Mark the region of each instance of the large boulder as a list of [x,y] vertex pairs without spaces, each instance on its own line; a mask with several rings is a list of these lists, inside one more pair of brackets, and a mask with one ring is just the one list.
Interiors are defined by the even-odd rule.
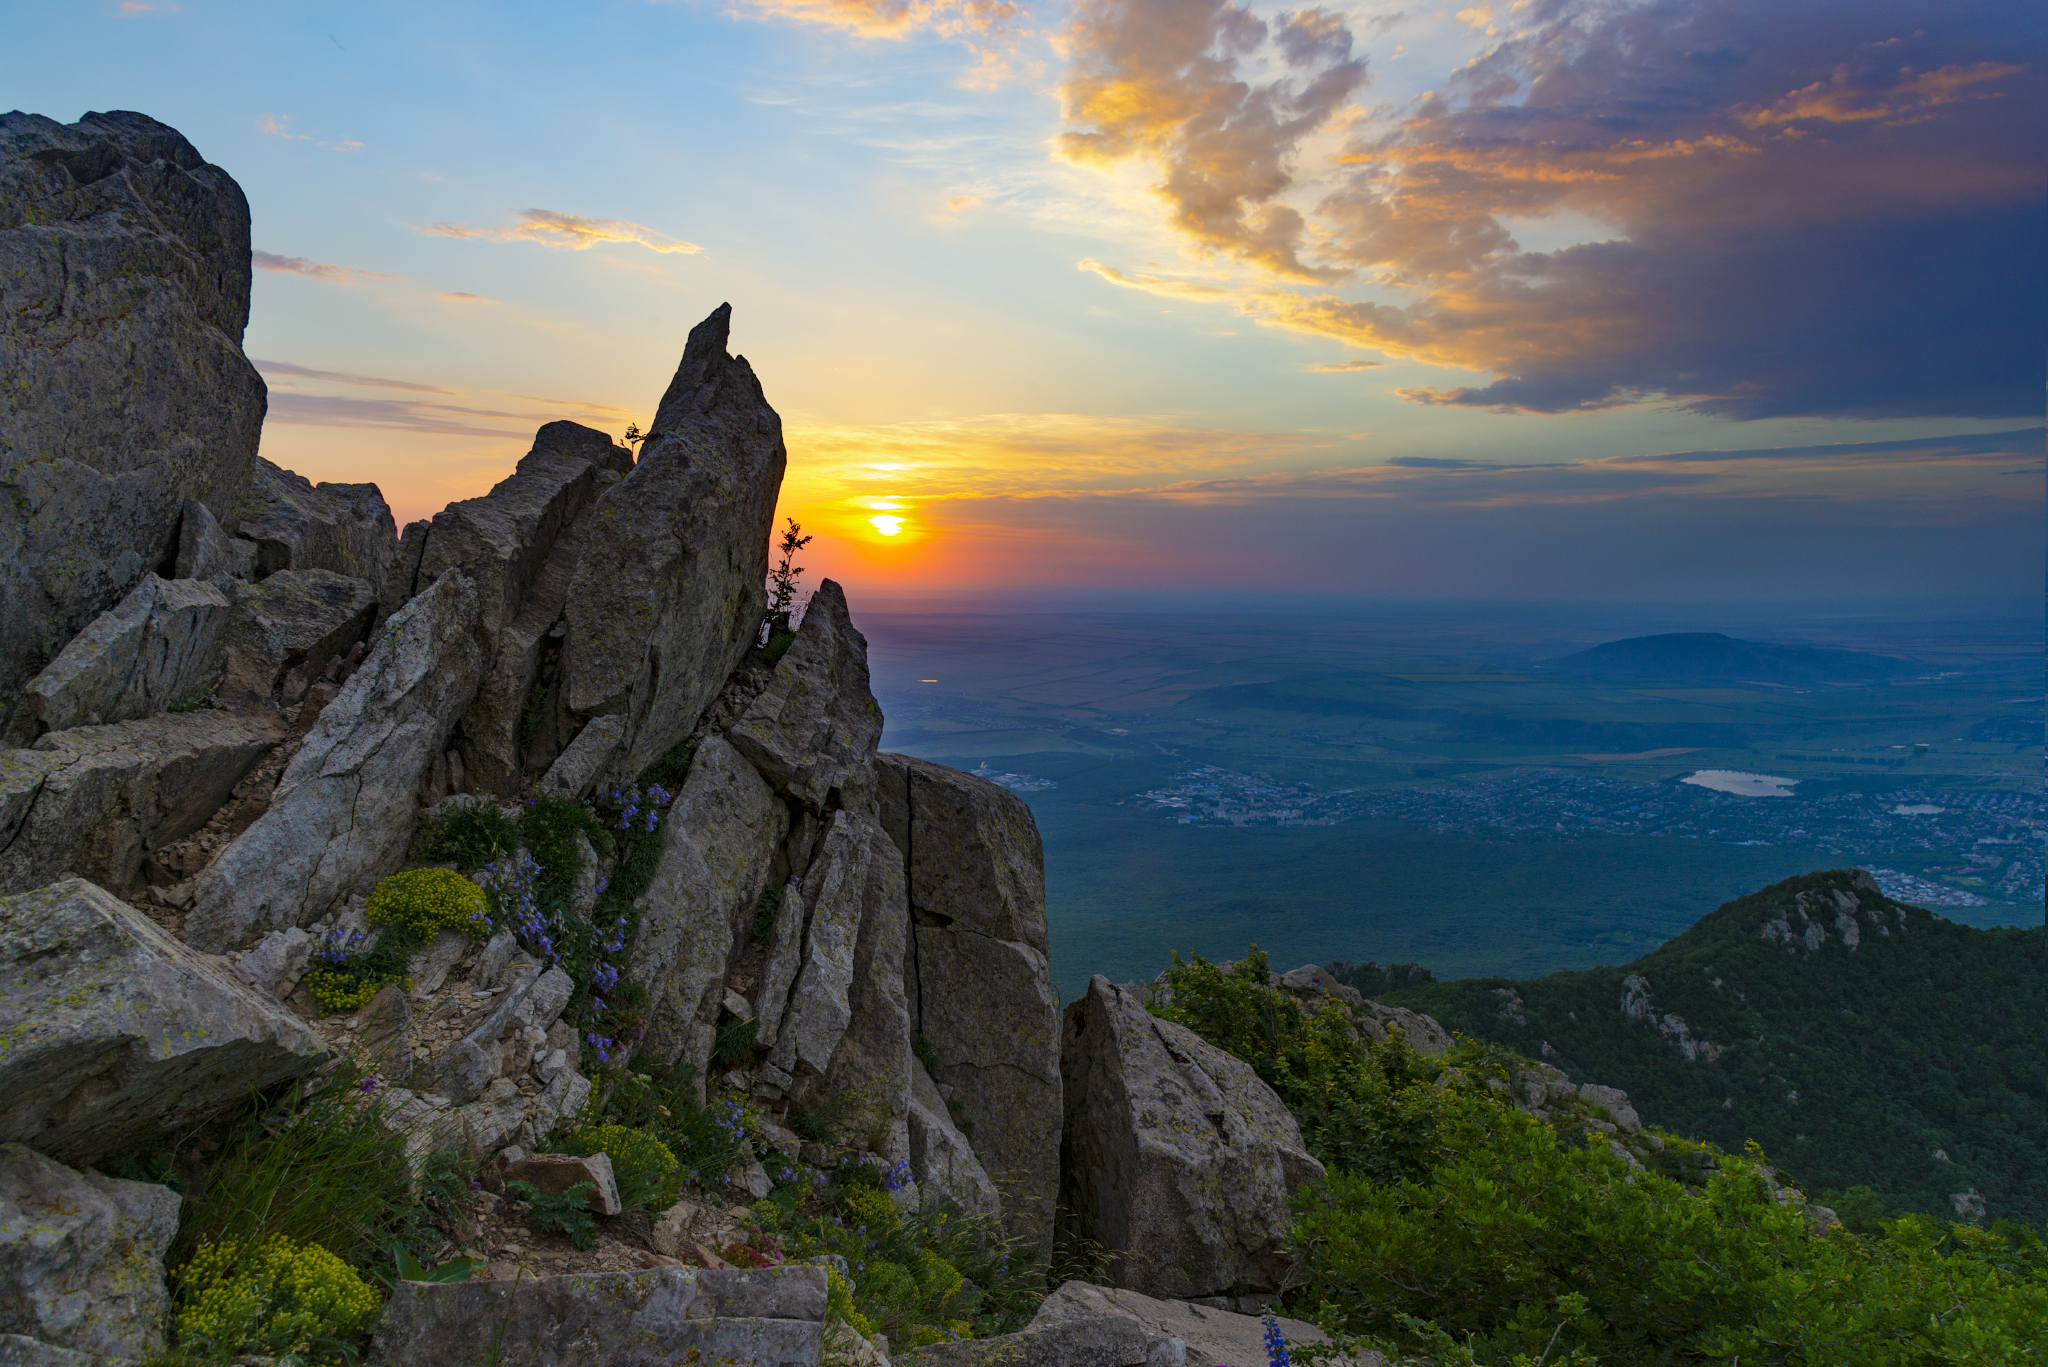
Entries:
[[222,635],[228,619],[229,601],[215,585],[198,580],[165,580],[146,572],[141,582],[112,609],[93,620],[25,687],[23,704],[36,733],[136,719],[197,703],[210,693],[222,669]]
[[809,601],[799,630],[764,687],[729,730],[730,740],[779,790],[818,814],[833,806],[862,806],[884,718],[871,691],[865,638],[853,627],[841,586],[826,578]]
[[1002,1198],[976,1155],[969,1140],[960,1133],[943,1098],[920,1060],[913,1059],[908,1067],[909,1081],[905,1102],[906,1137],[912,1169],[922,1189],[947,1199],[969,1216],[996,1213],[1002,1209]]
[[225,803],[234,787],[284,736],[279,718],[204,710],[47,733],[30,750],[0,752],[0,892],[19,892],[73,874],[121,891],[132,887],[150,853],[197,830]]
[[204,1120],[262,1088],[306,1072],[328,1057],[319,1037],[291,1012],[247,987],[223,966],[194,953],[133,909],[87,881],[73,878],[19,896],[0,898],[0,1040],[0,1140],[22,1142],[69,1163],[84,1163]]
[[757,637],[764,610],[768,536],[786,459],[780,423],[747,361],[726,354],[731,306],[723,305],[692,331],[680,367],[661,402],[633,471],[600,497],[567,605],[561,701],[578,718],[622,713],[631,720],[621,771],[634,775],[685,738]]
[[266,404],[265,386],[241,350],[251,279],[248,204],[237,184],[174,130],[135,112],[88,113],[74,125],[18,112],[0,114],[0,505],[0,698],[12,698],[87,622],[116,603],[149,570],[171,560],[187,498],[222,513],[237,505],[255,455]]
[[125,1362],[153,1356],[163,1348],[162,1323],[169,1304],[162,1258],[177,1230],[180,1196],[163,1186],[74,1171],[18,1143],[0,1144],[0,1331],[86,1355],[82,1360]]
[[377,592],[369,581],[322,568],[277,570],[259,583],[231,581],[233,607],[226,630],[226,669],[218,694],[227,701],[268,700],[281,691],[285,701],[296,701],[306,688],[367,635],[378,606]]
[[1025,943],[1043,954],[1048,953],[1042,842],[1029,808],[1016,794],[976,776],[907,755],[884,753],[877,756],[877,776],[883,823],[908,859],[911,903],[920,924],[961,924],[966,930],[988,937]]
[[1158,1333],[1133,1316],[1116,1314],[1095,1314],[1034,1322],[1024,1330],[1005,1335],[941,1343],[900,1353],[893,1358],[896,1367],[1046,1367],[1181,1367],[1195,1362],[1179,1339]]
[[413,593],[413,581],[401,568],[395,521],[376,484],[318,484],[259,457],[252,467],[247,491],[235,515],[235,535],[253,545],[254,575],[262,579],[282,570],[326,570],[370,583],[384,617],[395,611]]
[[[914,1031],[906,985],[909,915],[902,867],[885,835],[871,827],[863,900],[847,992],[849,1017],[821,1078],[803,1086],[807,1099],[844,1098],[834,1109],[848,1113],[841,1131],[869,1135],[886,1131],[885,1156],[893,1162],[916,1157],[906,1124],[913,1073],[923,1073],[913,1050]],[[958,1203],[964,1207],[975,1204],[976,1193]],[[914,1166],[922,1183],[926,1169]]]
[[373,1337],[369,1359],[389,1367],[438,1367],[490,1357],[498,1348],[523,1367],[667,1367],[676,1363],[743,1363],[766,1367],[819,1367],[828,1287],[825,1268],[786,1266],[748,1271],[664,1267],[641,1272],[583,1273],[508,1282],[398,1283]]
[[282,776],[266,813],[231,843],[199,878],[185,933],[189,944],[212,954],[241,946],[272,930],[304,924],[326,912],[342,895],[394,868],[410,844],[417,818],[417,789],[476,687],[482,663],[476,590],[459,571],[448,572],[391,618],[379,642],[322,712]]
[[629,952],[629,975],[649,989],[648,1035],[641,1052],[662,1065],[686,1060],[701,1071],[708,1066],[712,1031],[736,934],[762,892],[778,844],[787,830],[787,812],[758,773],[718,736],[712,734],[699,743],[681,791],[668,810],[659,862],[640,903],[640,927]]
[[1305,1151],[1296,1121],[1277,1095],[1245,1064],[1185,1028],[1150,1015],[1138,993],[1095,975],[1084,995],[1066,1008],[1061,1062],[1066,1083],[1060,1212],[1062,1239],[1109,1250],[1113,1280],[1132,1290],[1171,1299],[1216,1296],[1240,1288],[1268,1292],[1282,1287],[1293,1263],[1285,1245],[1288,1196],[1303,1183],[1322,1179],[1322,1166]]

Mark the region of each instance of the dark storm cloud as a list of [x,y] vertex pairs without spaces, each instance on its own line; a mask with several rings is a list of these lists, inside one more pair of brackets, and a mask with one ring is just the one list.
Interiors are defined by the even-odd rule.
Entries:
[[[1979,2],[1934,6],[1890,0],[1663,0],[1647,4],[1544,0],[1513,16],[1523,29],[1393,121],[1353,140],[1304,223],[1286,222],[1285,194],[1317,170],[1292,161],[1313,131],[1283,119],[1223,124],[1143,73],[1149,26],[1209,16],[1204,81],[1251,108],[1261,88],[1233,78],[1243,43],[1223,22],[1237,11],[1151,0],[1097,0],[1075,26],[1088,99],[1067,84],[1069,119],[1085,120],[1093,100],[1145,136],[1095,144],[1098,157],[1145,156],[1161,165],[1167,196],[1196,169],[1283,234],[1285,254],[1191,225],[1183,204],[1173,219],[1198,242],[1295,280],[1342,278],[1342,292],[1251,291],[1234,300],[1261,321],[1367,348],[1492,374],[1491,383],[1401,391],[1420,403],[1561,414],[1659,398],[1735,420],[1792,415],[2001,417],[2040,413],[2048,340],[2048,80],[2048,6]],[[1515,225],[1562,212],[1603,224],[1608,238],[1545,253],[1521,249]],[[1315,88],[1316,75],[1293,64],[1282,93]],[[1102,270],[1116,282],[1174,293],[1170,283]],[[1322,36],[1332,74],[1349,47]]]

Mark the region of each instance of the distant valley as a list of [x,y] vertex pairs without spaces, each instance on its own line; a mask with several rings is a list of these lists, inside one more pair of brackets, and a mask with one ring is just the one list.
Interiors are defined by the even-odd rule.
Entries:
[[[1353,614],[862,615],[888,725],[883,744],[994,777],[1029,801],[1045,835],[1055,982],[1071,998],[1094,970],[1125,979],[1156,975],[1172,949],[1230,956],[1254,939],[1283,961],[1338,957],[1423,961],[1441,976],[1536,974],[1636,959],[1726,901],[1797,873],[1852,864],[1872,868],[1889,892],[1974,926],[2041,923],[2043,830],[2039,620],[1980,618],[1799,623],[1778,664],[1869,658],[1881,680],[1815,685],[1577,673],[1556,664],[1614,641],[1676,641],[1674,669],[1699,665],[1701,637],[1741,656],[1766,632],[1607,632],[1539,612],[1435,607]],[[1681,781],[1715,769],[1772,776],[1785,796],[1752,798]]]

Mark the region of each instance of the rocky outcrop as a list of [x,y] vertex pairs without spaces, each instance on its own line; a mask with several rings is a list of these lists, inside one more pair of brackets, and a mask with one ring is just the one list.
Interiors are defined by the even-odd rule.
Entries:
[[0,1040],[0,1139],[25,1143],[68,1162],[84,1163],[210,1116],[255,1090],[302,1074],[327,1057],[318,1037],[298,1018],[190,950],[135,911],[83,879],[69,879],[0,903]]
[[682,791],[669,810],[661,860],[640,903],[641,925],[629,959],[631,975],[650,989],[649,1034],[642,1053],[665,1066],[687,1061],[701,1072],[708,1067],[713,1031],[741,918],[751,913],[769,874],[774,854],[787,829],[787,814],[768,785],[725,741],[714,735],[700,742]]
[[81,1354],[80,1362],[125,1362],[152,1356],[163,1348],[163,1319],[170,1303],[161,1260],[177,1230],[180,1196],[164,1186],[73,1171],[18,1143],[0,1144],[0,1332]]
[[726,354],[731,307],[722,306],[692,331],[679,369],[664,396],[633,471],[600,498],[567,604],[561,702],[579,718],[621,713],[630,719],[621,770],[634,775],[686,737],[758,635],[765,604],[768,535],[786,458],[779,421],[747,361]]
[[1003,1197],[1006,1218],[1014,1232],[1049,1257],[1059,1170],[1061,1091],[1059,1004],[1050,987],[1041,842],[1028,808],[1017,796],[985,780],[908,756],[883,754],[876,761],[880,820],[905,860],[913,925],[917,1028],[931,1044],[931,1077],[971,1134],[975,1152]]
[[197,499],[219,514],[241,499],[266,406],[264,385],[240,349],[251,282],[248,205],[237,184],[175,131],[138,113],[90,113],[72,125],[18,112],[0,115],[0,494],[0,698],[10,698],[95,616],[113,606],[144,574],[173,558],[184,500]]
[[321,568],[276,571],[259,583],[231,580],[233,603],[225,638],[226,667],[218,695],[231,702],[280,700],[287,703],[298,702],[309,684],[321,678],[367,636],[379,602],[370,582]]
[[118,891],[129,889],[150,853],[199,829],[225,801],[237,783],[284,737],[279,718],[198,711],[48,733],[29,750],[0,753],[0,893],[25,891],[72,873]]
[[414,588],[401,568],[394,519],[377,486],[369,484],[314,483],[259,457],[253,464],[248,489],[234,516],[235,536],[253,546],[253,578],[265,579],[282,570],[324,570],[370,583],[382,617],[391,614],[409,598]]
[[154,713],[192,706],[207,696],[220,676],[222,636],[230,604],[217,587],[201,580],[165,580],[146,572],[141,582],[117,606],[92,621],[25,687],[23,704],[36,733],[143,718]]
[[767,1367],[818,1367],[822,1356],[827,1280],[824,1268],[789,1266],[753,1271],[659,1268],[644,1272],[575,1274],[526,1281],[453,1284],[399,1282],[376,1330],[370,1358],[389,1367],[436,1367],[474,1360],[501,1344],[526,1367],[664,1367],[677,1362],[744,1363]]
[[198,880],[195,906],[185,931],[189,944],[214,954],[246,943],[268,931],[306,923],[329,909],[344,894],[394,868],[411,840],[417,817],[417,790],[476,686],[482,663],[476,591],[459,572],[450,572],[393,616],[378,644],[324,710],[281,778],[268,810],[226,849]]
[[852,626],[843,590],[827,578],[811,598],[798,631],[768,682],[728,733],[734,746],[777,787],[817,814],[835,806],[864,806],[865,792],[846,793],[849,785],[868,782],[884,719],[870,689],[865,638]]
[[805,896],[803,950],[770,1060],[775,1067],[793,1075],[822,1073],[828,1065],[852,1017],[849,996],[859,929],[863,916],[873,840],[880,835],[878,827],[844,810],[834,813],[802,886]]
[[[1262,1318],[1184,1301],[1156,1299],[1134,1291],[1070,1280],[1053,1291],[1041,1304],[1031,1324],[1036,1327],[1072,1320],[1111,1315],[1132,1319],[1159,1336],[1179,1339],[1184,1345],[1188,1364],[1256,1364],[1269,1357]],[[1308,1323],[1283,1317],[1275,1317],[1283,1339],[1291,1347],[1325,1342],[1328,1336]],[[1381,1367],[1381,1355],[1368,1353],[1355,1367]]]
[[1061,1238],[1110,1251],[1112,1275],[1122,1287],[1176,1300],[1225,1294],[1235,1287],[1267,1292],[1283,1285],[1292,1262],[1285,1248],[1286,1198],[1304,1182],[1320,1180],[1324,1170],[1304,1149],[1297,1123],[1276,1094],[1245,1063],[1205,1042],[1192,1031],[1149,1014],[1139,994],[1096,975],[1084,996],[1066,1008],[1062,1057],[1066,1102],[1060,1210]]

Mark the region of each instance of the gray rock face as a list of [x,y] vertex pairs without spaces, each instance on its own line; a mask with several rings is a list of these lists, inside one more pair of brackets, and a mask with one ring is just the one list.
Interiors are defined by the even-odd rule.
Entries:
[[476,591],[459,572],[444,575],[392,618],[379,642],[322,713],[280,780],[267,812],[226,848],[197,881],[195,907],[186,925],[186,941],[207,952],[221,953],[274,929],[304,924],[326,911],[340,895],[394,868],[410,842],[417,817],[416,790],[476,687],[482,663]]
[[[1183,1341],[1188,1364],[1256,1364],[1267,1357],[1262,1318],[1174,1300],[1161,1300],[1133,1291],[1071,1280],[1058,1287],[1041,1305],[1030,1327],[1102,1315],[1116,1315],[1133,1319],[1159,1335]],[[1276,1317],[1283,1338],[1292,1347],[1326,1341],[1327,1336],[1311,1324],[1283,1317]],[[1379,1367],[1381,1355],[1371,1354],[1356,1367]]]
[[[815,1097],[844,1096],[858,1117],[847,1129],[871,1135],[907,1113],[913,1071],[922,1072],[912,1049],[914,1032],[905,981],[910,916],[902,867],[885,835],[871,825],[865,887],[847,994],[849,1017],[819,1084],[805,1091]],[[912,1156],[910,1135],[904,1133],[902,1153],[887,1154],[893,1161]]]
[[164,1186],[72,1171],[19,1143],[0,1144],[0,1331],[99,1358],[127,1361],[153,1355],[163,1347],[162,1321],[169,1304],[162,1259],[176,1231],[181,1198]]
[[370,582],[325,569],[276,571],[259,583],[232,581],[233,606],[225,635],[226,669],[218,694],[225,699],[270,699],[282,689],[285,701],[296,701],[306,688],[367,634],[377,608],[376,592]]
[[787,814],[759,774],[715,734],[699,744],[682,790],[669,809],[660,861],[641,903],[640,930],[629,952],[629,974],[649,988],[649,1031],[641,1052],[665,1065],[685,1059],[701,1069],[708,1063],[712,1027],[723,992],[727,964],[742,918],[750,915],[769,874],[775,850],[786,832]]
[[626,734],[627,720],[624,716],[606,716],[592,719],[547,770],[541,785],[544,790],[574,796],[585,796],[594,789],[618,755]]
[[18,1334],[0,1334],[0,1367],[98,1367],[103,1360],[92,1355],[60,1347]]
[[1158,1334],[1136,1318],[1119,1314],[1094,1314],[1037,1322],[1019,1333],[940,1344],[896,1354],[892,1360],[898,1367],[1149,1367],[1179,1367],[1192,1362],[1180,1340]]
[[0,517],[0,697],[10,698],[90,620],[117,602],[148,569],[168,561],[175,547],[183,502],[195,498],[217,511],[235,506],[254,457],[266,403],[264,385],[241,350],[251,279],[248,205],[237,184],[172,129],[134,112],[90,113],[72,126],[20,112],[0,115],[0,487],[7,513]]
[[81,878],[0,900],[0,1035],[9,1042],[0,1059],[0,1139],[25,1143],[68,1162],[84,1163],[210,1116],[259,1089],[306,1072],[327,1057],[318,1037],[298,1018],[191,951],[129,907]]
[[1622,1129],[1634,1133],[1640,1133],[1642,1129],[1639,1115],[1630,1103],[1627,1093],[1617,1088],[1588,1083],[1578,1087],[1577,1093],[1580,1098],[1605,1110]]
[[624,713],[631,723],[621,771],[634,774],[685,738],[755,639],[764,610],[768,536],[786,458],[780,422],[746,361],[726,354],[731,308],[722,306],[692,331],[681,365],[660,405],[633,471],[599,499],[568,603],[561,692],[568,711],[582,717]]
[[1222,1294],[1236,1285],[1270,1291],[1283,1285],[1291,1263],[1283,1247],[1288,1195],[1302,1183],[1322,1179],[1323,1169],[1304,1149],[1297,1124],[1280,1099],[1243,1063],[1185,1028],[1149,1015],[1139,996],[1096,975],[1084,996],[1067,1007],[1062,1052],[1066,1105],[1060,1206],[1062,1237],[1095,1242],[1114,1253],[1112,1273],[1121,1286],[1174,1300]]
[[322,569],[368,582],[386,617],[411,596],[412,585],[401,572],[395,522],[376,484],[315,484],[260,457],[252,465],[248,489],[235,514],[235,535],[255,545],[255,577],[266,578],[281,570]]
[[1061,1075],[1059,1009],[1044,954],[1027,944],[990,938],[956,926],[915,926],[920,1030],[934,1045],[933,1079],[947,1088],[971,1127],[972,1148],[1003,1196],[1005,1221],[1011,1232],[1030,1241],[1042,1260],[1051,1254],[1060,1166]]
[[1001,1197],[967,1140],[954,1125],[941,1094],[920,1061],[912,1059],[905,1113],[912,1169],[922,1187],[954,1202],[967,1215],[993,1213],[1001,1207]]
[[253,556],[246,564],[210,509],[197,499],[187,499],[181,513],[175,567],[175,578],[203,580],[219,585],[232,578],[246,577],[254,572]]
[[130,720],[197,703],[210,693],[221,672],[221,642],[230,604],[216,586],[199,580],[165,580],[146,572],[141,581],[116,607],[94,619],[24,689],[24,705],[38,732]]
[[769,683],[728,731],[732,742],[780,792],[797,799],[814,812],[823,813],[836,792],[842,806],[859,807],[865,793],[840,791],[866,787],[884,718],[871,692],[864,637],[852,625],[843,591],[837,583],[826,578],[811,599],[795,639],[776,666]]
[[1455,1043],[1449,1031],[1432,1018],[1406,1008],[1386,1006],[1378,1002],[1366,1002],[1372,1020],[1358,1020],[1361,1032],[1374,1043],[1386,1042],[1389,1027],[1399,1030],[1409,1047],[1422,1054],[1437,1057],[1448,1055]]
[[45,734],[30,751],[0,752],[0,892],[20,892],[73,873],[118,890],[131,887],[149,853],[200,828],[226,800],[235,786],[284,735],[278,718],[197,711]]
[[961,924],[964,929],[996,939],[1022,942],[1045,955],[1049,946],[1046,927],[1042,844],[1028,806],[1009,790],[971,775],[907,755],[881,754],[877,766],[885,823],[897,811],[909,865],[911,905],[920,924]]
[[478,1360],[494,1344],[505,1345],[508,1359],[527,1367],[664,1367],[685,1362],[755,1364],[759,1367],[819,1367],[828,1274],[820,1267],[787,1266],[755,1271],[714,1271],[696,1268],[659,1268],[643,1272],[574,1274],[520,1281],[457,1284],[399,1283],[375,1332],[370,1358],[389,1367],[439,1367]]

